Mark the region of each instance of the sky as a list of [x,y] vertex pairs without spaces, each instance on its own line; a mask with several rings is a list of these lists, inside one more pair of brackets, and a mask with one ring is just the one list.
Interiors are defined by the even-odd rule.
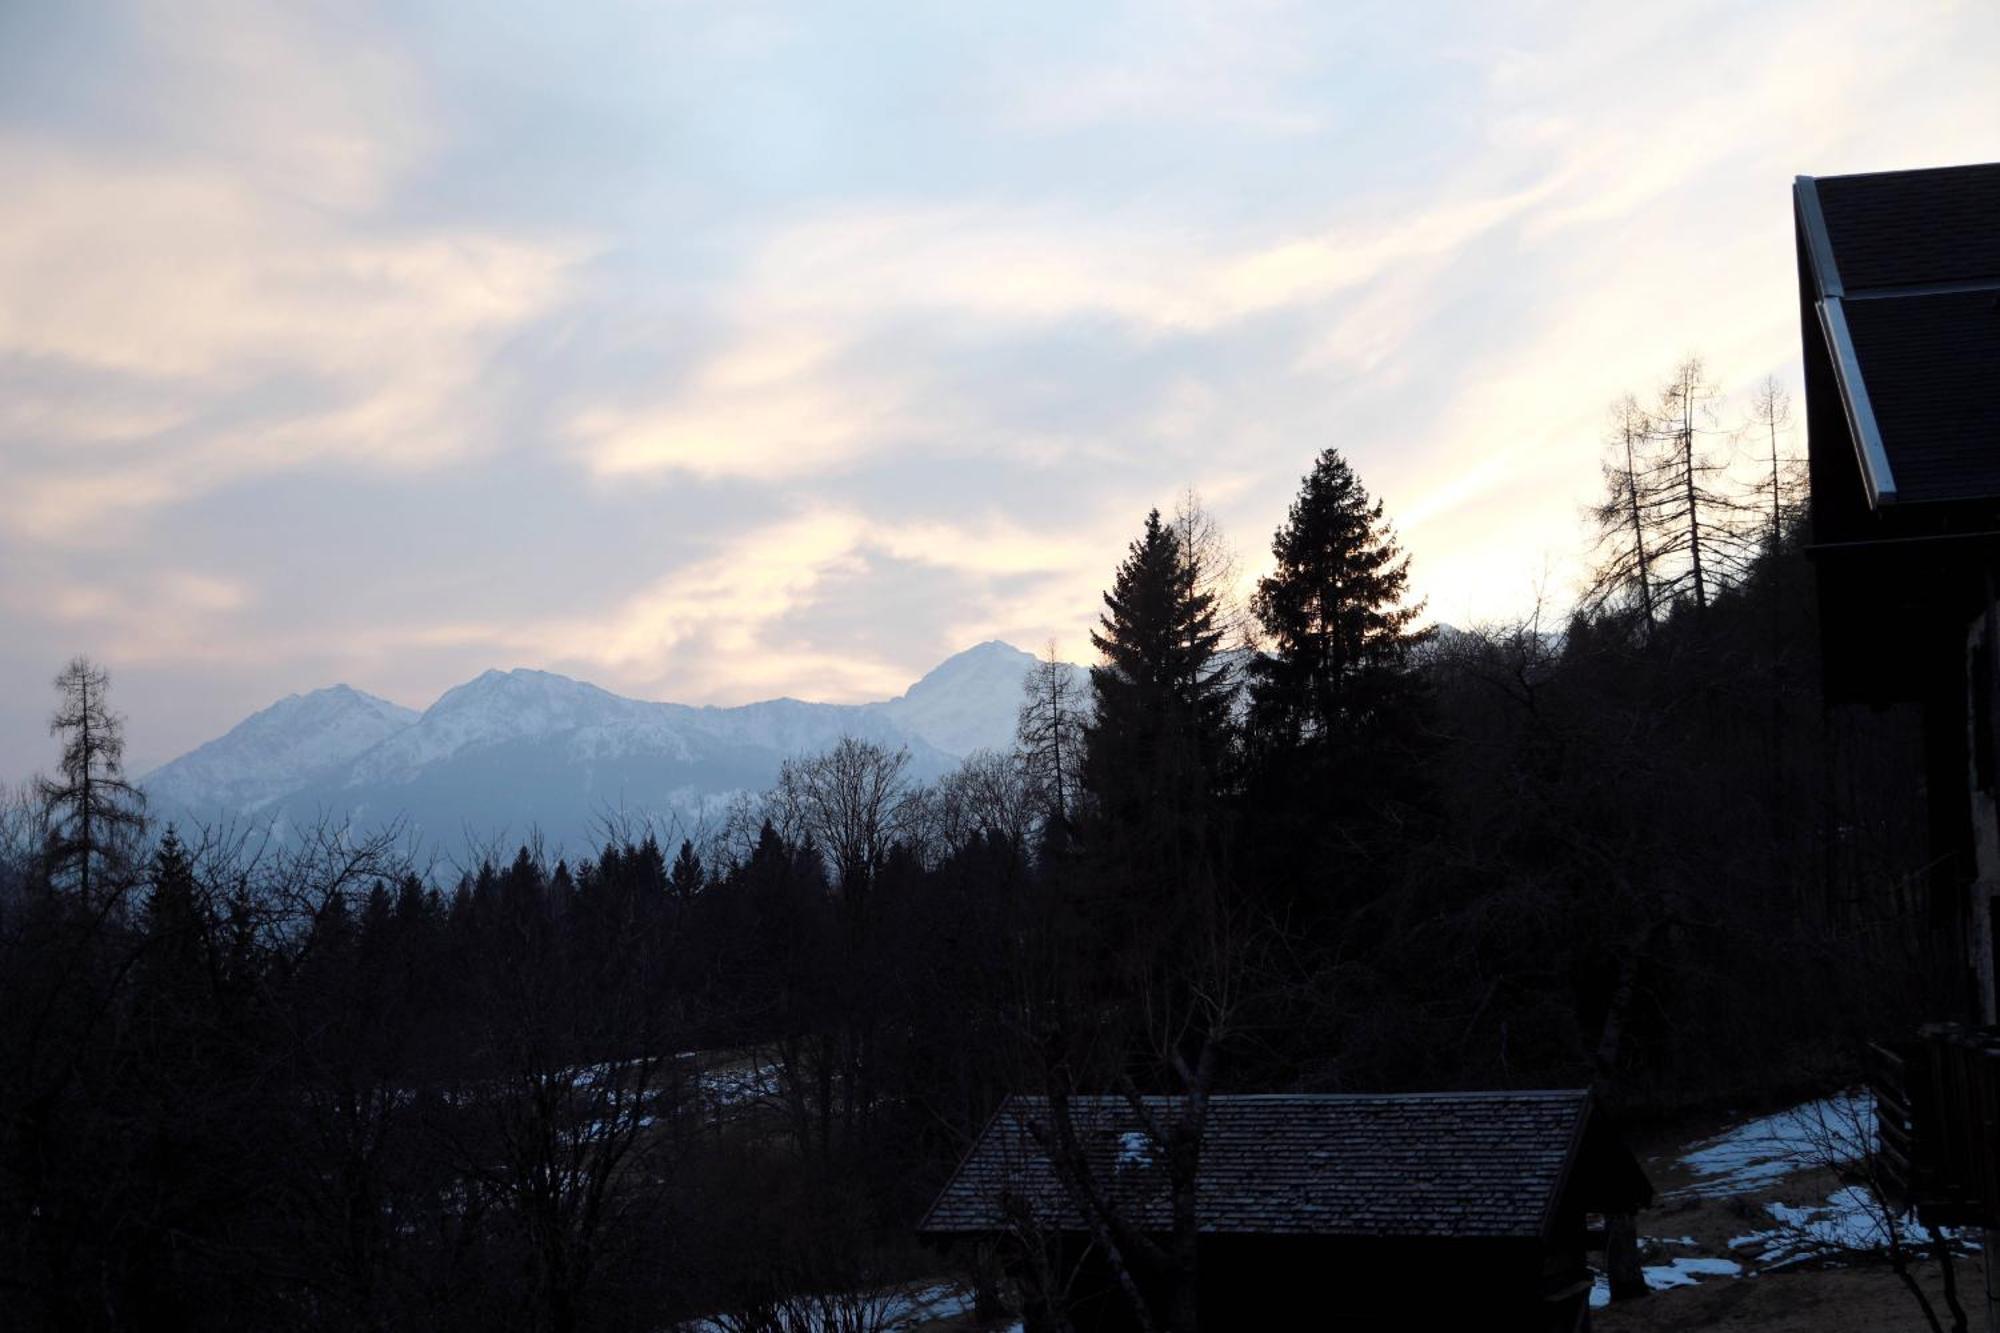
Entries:
[[1086,661],[1099,593],[1148,509],[1195,489],[1256,576],[1298,481],[1322,447],[1339,447],[1394,520],[1433,618],[1468,625],[1573,596],[1610,400],[1652,388],[1691,351],[1739,398],[1767,375],[1795,381],[1798,332],[1788,184],[1796,176],[2000,159],[2000,5],[1968,3],[1225,3],[918,5],[679,3],[161,5],[12,0],[0,4],[0,705],[0,782],[52,764],[50,678],[76,652],[108,665],[139,773],[286,694],[342,681],[416,707],[487,667],[539,666],[642,697],[690,702],[888,698],[949,653],[992,637]]

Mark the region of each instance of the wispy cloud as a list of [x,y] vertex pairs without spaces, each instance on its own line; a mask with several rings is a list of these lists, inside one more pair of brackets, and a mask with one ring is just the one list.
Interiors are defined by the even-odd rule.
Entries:
[[1100,553],[1092,544],[1049,537],[998,514],[965,526],[937,521],[877,523],[852,510],[818,506],[740,532],[706,558],[679,567],[597,611],[522,619],[424,625],[370,634],[371,648],[466,646],[496,659],[557,663],[635,691],[665,691],[682,700],[729,702],[790,692],[847,701],[891,697],[909,684],[910,666],[889,648],[901,639],[894,625],[859,638],[859,647],[824,646],[798,634],[793,622],[815,611],[839,584],[894,577],[898,568],[950,579],[955,607],[948,623],[930,626],[925,638],[961,645],[998,633],[1027,637],[1066,614],[1059,602]]
[[144,744],[178,750],[270,697],[342,675],[413,703],[495,661],[550,665],[658,696],[724,701],[777,693],[853,698],[894,692],[943,653],[991,634],[1083,652],[1099,589],[1146,508],[1197,486],[1244,550],[1249,575],[1314,451],[1339,445],[1399,520],[1435,615],[1464,620],[1568,592],[1606,401],[1696,348],[1731,382],[1790,372],[1796,337],[1785,188],[1792,174],[1989,158],[2000,95],[1982,60],[2000,41],[2000,10],[1967,0],[1620,7],[1188,4],[943,10],[885,19],[804,6],[562,7],[507,25],[442,8],[372,13],[196,5],[0,13],[0,550],[0,751],[33,756],[48,665],[79,648],[111,656],[134,715],[163,719]]

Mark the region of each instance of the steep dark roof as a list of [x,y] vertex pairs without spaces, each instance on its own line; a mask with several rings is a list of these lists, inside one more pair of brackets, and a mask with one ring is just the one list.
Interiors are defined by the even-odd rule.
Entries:
[[[1849,298],[1845,315],[1894,477],[1898,502],[1952,501],[2000,495],[2000,285],[1995,288],[1886,299]],[[1996,214],[1995,231],[2000,235],[2000,214]]]
[[[1534,1238],[1543,1235],[1585,1140],[1591,1102],[1584,1091],[1387,1095],[1219,1096],[1212,1101],[1198,1179],[1198,1214],[1203,1232],[1394,1237]],[[1043,1098],[1014,1097],[996,1114],[919,1228],[930,1235],[1007,1232],[1015,1210],[1024,1210],[1042,1229],[1080,1230],[1084,1220],[1040,1147],[1049,1127],[1049,1107]],[[1123,1216],[1146,1230],[1166,1230],[1170,1219],[1165,1175],[1137,1118],[1122,1097],[1072,1098],[1072,1120],[1094,1177]],[[1651,1194],[1635,1163],[1625,1156],[1624,1188]],[[1171,1113],[1171,1099],[1150,1098],[1155,1117]]]
[[[2000,498],[2000,163],[1837,177],[1800,177],[1796,185],[1805,290],[1827,365],[1838,387],[1841,421],[1872,507]],[[1816,419],[1814,448],[1832,447]]]
[[2000,278],[2000,163],[1815,178],[1819,202],[1844,288],[1850,296],[1868,289]]

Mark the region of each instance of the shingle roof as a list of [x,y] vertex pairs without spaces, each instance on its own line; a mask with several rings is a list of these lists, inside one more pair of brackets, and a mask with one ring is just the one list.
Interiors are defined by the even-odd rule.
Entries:
[[1980,278],[2000,278],[2000,163],[1816,178],[1818,198],[1843,284],[1850,295],[1867,288],[1954,282]]
[[[1898,502],[1947,501],[2000,495],[2000,288],[1883,299],[1849,299],[1846,310],[1848,325],[1896,483]],[[1995,216],[1995,233],[2000,237],[2000,213]]]
[[1813,285],[1806,297],[1817,309],[1833,372],[1839,380],[1846,423],[1875,505],[1965,501],[2000,497],[2000,163],[1799,180],[1801,231]]
[[[1218,1096],[1211,1103],[1197,1184],[1197,1211],[1203,1232],[1394,1237],[1531,1238],[1542,1235],[1580,1146],[1591,1103],[1587,1091],[1372,1095]],[[1048,1131],[1050,1110],[1044,1098],[1016,1097],[1003,1104],[919,1228],[932,1235],[1009,1231],[1011,1207],[1024,1210],[1043,1229],[1078,1230],[1084,1222],[1037,1140]],[[1109,1193],[1120,1215],[1146,1230],[1166,1230],[1170,1220],[1166,1177],[1136,1116],[1122,1097],[1072,1098],[1072,1120],[1096,1182]],[[1172,1113],[1172,1098],[1147,1098],[1156,1117]]]

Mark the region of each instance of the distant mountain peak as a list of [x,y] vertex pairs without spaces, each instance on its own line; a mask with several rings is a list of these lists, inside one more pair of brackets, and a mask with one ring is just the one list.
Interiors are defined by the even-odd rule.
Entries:
[[419,716],[415,711],[341,683],[300,694],[290,694],[243,720],[228,732],[146,775],[142,783],[156,800],[188,807],[252,808],[271,795],[301,786],[347,763],[389,737],[411,726]]
[[1024,675],[1037,661],[1034,655],[998,640],[990,640],[953,654],[926,673],[907,690],[902,698],[909,699],[975,675],[992,677]]
[[427,715],[492,701],[517,703],[532,700],[594,700],[617,701],[620,697],[595,685],[555,673],[529,668],[516,667],[507,670],[489,669],[470,680],[447,690],[425,711]]
[[895,700],[846,706],[781,698],[721,709],[630,699],[572,677],[533,668],[489,669],[447,690],[421,714],[342,684],[284,698],[143,780],[165,813],[307,822],[324,814],[365,823],[406,817],[420,835],[450,839],[470,830],[539,829],[556,843],[584,836],[607,808],[649,816],[703,818],[740,792],[763,790],[786,757],[823,750],[845,735],[909,750],[913,776],[933,780],[974,750],[1010,745],[1025,678],[1037,659],[1005,642],[990,639],[947,657]]
[[[914,683],[902,697],[877,706],[900,725],[952,753],[962,756],[981,749],[1004,749],[1012,743],[1024,682],[1038,661],[1035,655],[999,640],[990,640],[953,654]],[[1082,667],[1068,668],[1081,675]]]

